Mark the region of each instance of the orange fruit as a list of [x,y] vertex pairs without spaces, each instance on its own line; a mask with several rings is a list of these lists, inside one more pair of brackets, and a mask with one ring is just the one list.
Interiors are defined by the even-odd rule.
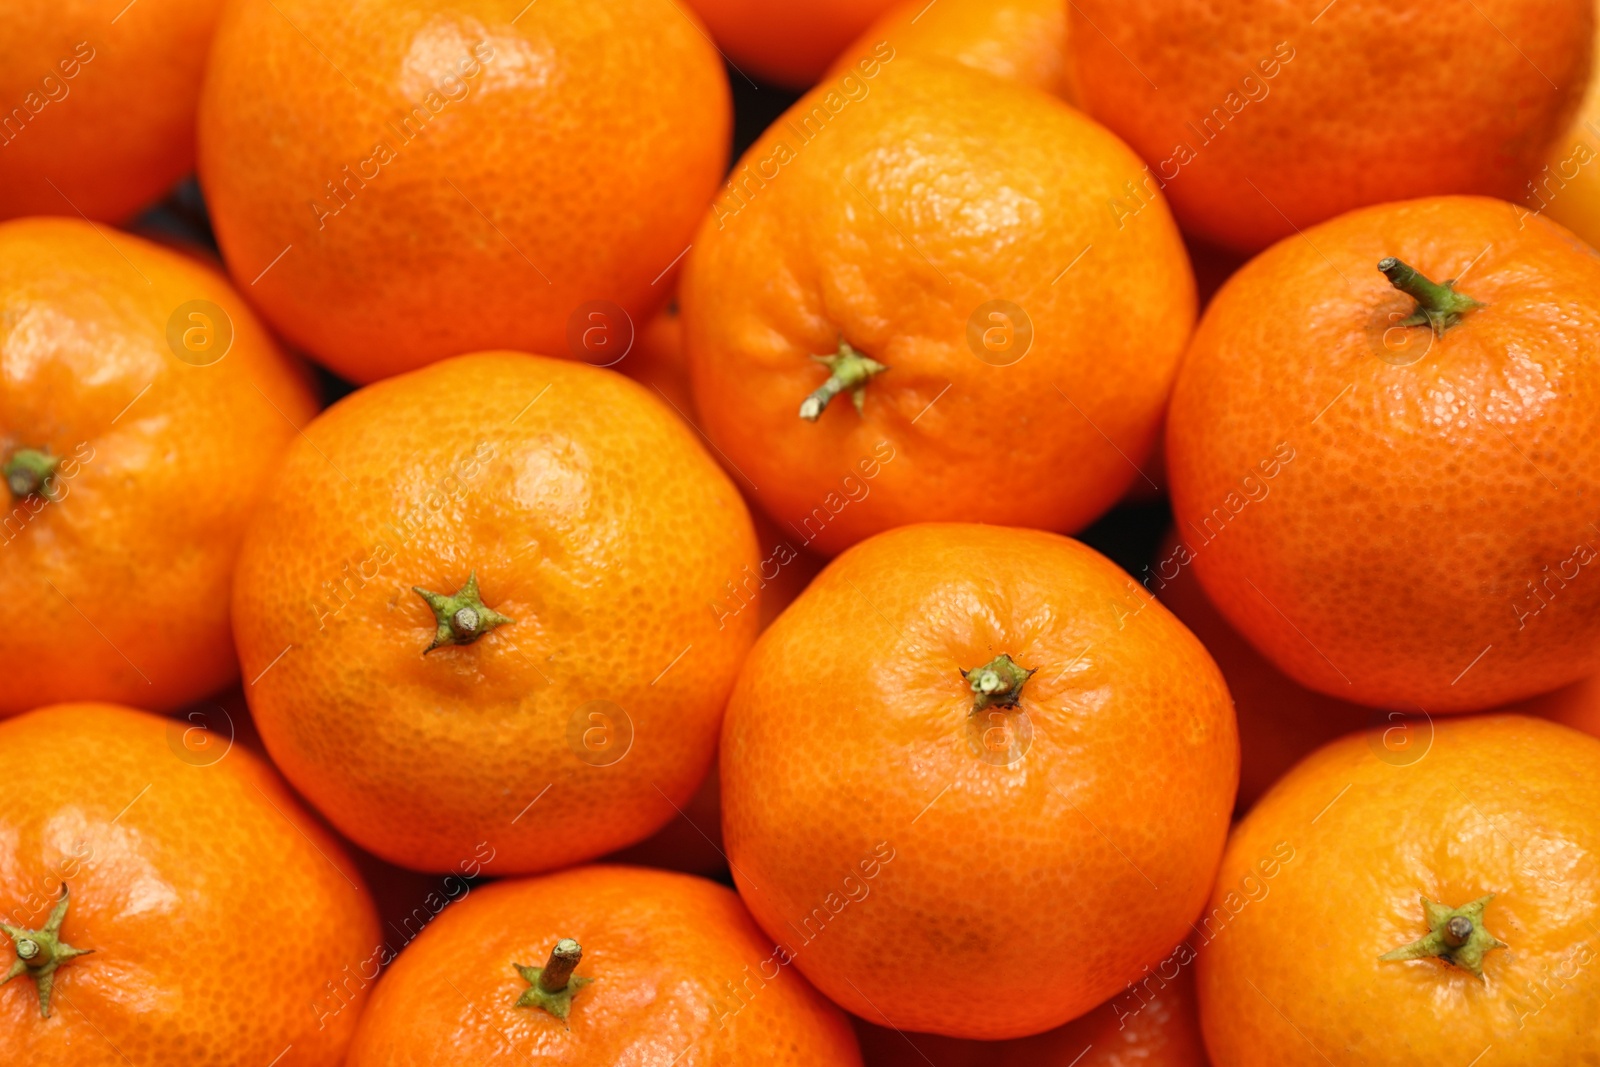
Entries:
[[786,1067],[851,1067],[861,1060],[845,1017],[793,972],[756,927],[734,893],[710,882],[678,873],[594,865],[534,879],[504,881],[476,889],[443,914],[408,948],[379,984],[350,1053],[348,1067],[441,1067],[521,1060],[587,1067],[668,1062],[719,1067],[758,1063]]
[[[1525,211],[1543,215],[1571,230],[1591,245],[1600,245],[1600,78],[1591,77],[1577,113],[1565,133],[1550,144],[1538,170],[1529,176],[1514,199]],[[1600,23],[1596,23],[1597,40],[1600,40]]]
[[1153,446],[1172,376],[1194,315],[1194,283],[1181,240],[1160,198],[1119,221],[1106,206],[1141,164],[1116,138],[1057,99],[949,64],[886,57],[839,92],[826,83],[801,101],[748,150],[689,253],[681,297],[694,396],[703,427],[772,517],[821,552],[833,553],[873,533],[914,521],[967,519],[1066,530],[1084,526],[1118,499]]
[[1067,21],[1065,5],[1055,0],[944,0],[930,5],[927,0],[904,0],[885,12],[834,61],[829,77],[847,74],[859,63],[872,57],[873,50],[882,43],[892,47],[896,55],[953,61],[998,77],[1072,99],[1072,91],[1065,67]]
[[228,593],[243,528],[283,448],[317,407],[302,370],[285,356],[223,276],[180,253],[76,219],[29,219],[0,224],[0,460],[4,565],[0,571],[0,659],[8,664],[9,682],[0,693],[0,717],[62,699],[106,699],[168,710],[222,688],[238,674],[229,627]]
[[568,866],[642,840],[668,821],[702,782],[713,755],[724,701],[757,628],[759,589],[741,604],[722,603],[726,588],[759,562],[744,502],[680,419],[631,380],[579,364],[510,352],[463,356],[356,392],[317,418],[287,455],[245,542],[235,582],[235,630],[256,723],[276,762],[310,801],[353,840],[395,864],[447,872],[484,843],[496,853],[492,874]]
[[178,1061],[220,1067],[257,1067],[277,1060],[286,1067],[336,1067],[341,1064],[378,962],[372,955],[381,935],[371,899],[337,840],[306,812],[267,763],[242,748],[230,749],[231,735],[108,704],[63,704],[38,710],[0,723],[0,747],[27,763],[27,787],[12,790],[0,811],[0,964],[0,1022],[6,1033],[6,1062],[44,1067],[122,1067]]
[[1593,1063],[1600,1045],[1600,993],[1587,977],[1600,927],[1599,741],[1565,727],[1518,715],[1437,720],[1430,747],[1389,760],[1376,732],[1337,740],[1298,766],[1252,810],[1231,836],[1209,911],[1196,922],[1211,940],[1197,955],[1202,1029],[1217,1067],[1461,1066],[1475,1057],[1512,1067]]
[[1397,731],[1390,741],[1397,746],[1408,738],[1408,725],[1397,713],[1377,711],[1306,689],[1277,669],[1232,628],[1207,598],[1194,574],[1195,537],[1180,538],[1170,530],[1141,581],[1204,645],[1221,670],[1234,703],[1241,745],[1240,780],[1236,803],[1239,811],[1246,810],[1295,763],[1328,741],[1372,725],[1385,725]]
[[1040,1035],[1003,1042],[978,1042],[921,1034],[905,1034],[860,1022],[856,1023],[866,1067],[1136,1067],[1208,1067],[1195,1004],[1192,968],[1179,968],[1169,980],[1152,973],[1139,984],[1070,1023]]
[[242,0],[229,6],[217,34],[199,114],[200,174],[224,257],[265,315],[285,336],[346,377],[364,383],[468,351],[508,347],[588,358],[582,339],[597,314],[619,328],[623,312],[640,323],[667,301],[675,268],[726,165],[731,118],[726,75],[703,29],[672,0],[544,0],[536,5],[500,0],[368,0],[332,6],[312,0]]
[[[1081,104],[1129,142],[1150,165],[1137,184],[1165,192],[1185,229],[1224,246],[1251,252],[1353,208],[1414,197],[1462,193],[1514,197],[1570,119],[1589,77],[1594,23],[1593,0],[1479,0],[1462,7],[1351,0],[1326,5],[1200,0],[1073,0],[1070,12],[1070,64]],[[1397,152],[1396,145],[1414,143],[1421,130],[1427,150]]]
[[[1041,1032],[1082,1014],[1136,978],[1176,943],[1206,898],[1227,829],[1237,777],[1237,737],[1223,679],[1197,640],[1120,569],[1082,544],[1042,531],[927,523],[881,534],[837,558],[757,641],[730,698],[721,744],[724,836],[734,880],[758,922],[795,957],[796,966],[835,1002],[878,1025],[965,1038],[1003,1039]],[[943,995],[965,982],[986,989],[981,1010]],[[1071,921],[1038,922],[1071,901]]]
[[687,5],[703,19],[722,54],[743,78],[756,78],[797,89],[807,88],[821,76],[831,61],[881,13],[894,4],[896,0],[687,0]]
[[694,424],[693,403],[688,384],[687,356],[683,349],[681,319],[676,306],[663,309],[640,328],[631,348],[613,368],[656,392],[688,422]]
[[204,63],[223,0],[86,0],[64,5],[37,0],[10,0],[0,11],[0,218],[47,214],[120,221],[160,197],[193,167],[194,123]]
[[[1414,713],[1482,709],[1556,688],[1600,668],[1600,584],[1582,572],[1600,553],[1590,502],[1600,490],[1596,412],[1600,410],[1600,258],[1559,227],[1484,198],[1437,198],[1355,211],[1274,246],[1235,274],[1207,309],[1178,377],[1167,426],[1167,455],[1175,518],[1196,552],[1195,571],[1215,606],[1254,646],[1300,684],[1342,699]],[[1425,296],[1441,332],[1407,322],[1426,315],[1400,285]],[[1456,293],[1441,284],[1459,276]]]

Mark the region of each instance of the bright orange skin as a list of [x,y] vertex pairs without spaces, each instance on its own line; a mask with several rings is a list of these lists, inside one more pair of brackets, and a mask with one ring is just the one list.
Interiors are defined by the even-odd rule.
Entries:
[[193,167],[195,116],[204,63],[223,0],[88,0],[10,0],[0,8],[0,201],[0,219],[47,214],[119,221],[157,199]]
[[[477,889],[446,911],[405,951],[378,986],[351,1051],[348,1067],[470,1067],[489,1062],[529,1062],[587,1067],[670,1062],[688,1067],[742,1067],[756,1063],[785,1067],[860,1067],[859,1053],[845,1016],[796,975],[773,959],[773,950],[733,892],[697,877],[640,868],[593,865],[540,878],[500,882]],[[543,966],[551,948],[560,938],[574,938],[584,950],[576,975],[594,979],[575,994],[566,1024],[537,1008],[513,1006],[527,986],[513,965]]]
[[[1306,689],[1278,670],[1233,629],[1210,602],[1195,576],[1191,557],[1179,554],[1175,532],[1169,532],[1149,570],[1139,577],[1204,645],[1224,674],[1238,720],[1241,749],[1241,768],[1236,810],[1245,811],[1296,762],[1328,741],[1365,727],[1388,723],[1385,713]],[[1192,544],[1186,543],[1185,552],[1193,553]]]
[[1073,92],[1065,65],[1067,21],[1065,5],[1058,0],[943,0],[931,5],[925,0],[905,0],[886,11],[841,54],[830,69],[832,75],[843,75],[884,40],[892,45],[898,55],[954,61],[1006,80],[1050,92],[1071,101]]
[[[317,408],[303,369],[283,353],[222,275],[181,253],[74,219],[31,219],[0,226],[0,464],[20,449],[44,450],[62,459],[54,503],[36,495],[18,501],[0,484],[5,511],[0,529],[0,660],[8,664],[8,683],[0,689],[0,717],[63,699],[105,699],[167,710],[214,692],[238,675],[229,626],[229,588],[243,528],[283,450]],[[195,298],[216,304],[232,322],[233,342],[220,361],[201,366],[179,360],[168,341],[169,320]]]
[[[27,787],[10,789],[0,812],[0,910],[7,922],[35,930],[44,923],[65,881],[71,893],[61,938],[93,953],[68,961],[56,971],[50,1018],[42,1020],[35,982],[23,975],[0,987],[0,1016],[8,1063],[47,1067],[148,1067],[179,1062],[196,1067],[259,1067],[281,1055],[281,1067],[339,1067],[366,997],[353,984],[340,1000],[327,995],[327,983],[368,958],[382,937],[373,903],[341,845],[299,803],[268,763],[243,748],[185,746],[184,724],[107,703],[47,707],[0,724],[0,747],[10,754],[26,753]],[[11,939],[0,936],[0,972],[16,959]]]
[[[724,836],[734,879],[759,923],[797,956],[796,966],[834,1000],[867,1020],[901,1029],[980,1039],[1013,1038],[1056,1027],[1106,999],[1168,952],[1205,900],[1227,828],[1238,771],[1237,735],[1223,679],[1197,640],[1122,571],[1084,545],[1041,531],[929,523],[898,529],[864,542],[833,562],[755,644],[729,703],[721,751]],[[1031,746],[1010,765],[980,758],[987,739],[1021,736],[1017,713],[973,713],[973,693],[961,675],[1004,653],[1035,673],[1024,685],[1018,707],[1032,726]],[[982,1010],[947,995],[981,975]],[[1030,921],[1042,914],[1064,915],[1059,923]]]
[[[642,324],[671,294],[671,265],[686,247],[726,165],[731,116],[725,70],[701,28],[673,0],[545,0],[530,8],[503,0],[363,0],[330,6],[317,0],[242,0],[229,6],[218,32],[199,114],[200,173],[217,236],[231,269],[282,333],[347,378],[366,383],[464,352],[497,347],[569,355],[568,320],[588,301],[614,301]],[[400,124],[415,103],[427,121]]]
[[[1343,699],[1415,713],[1480,710],[1558,687],[1600,669],[1600,582],[1587,581],[1573,553],[1595,560],[1600,538],[1590,526],[1600,478],[1600,259],[1563,229],[1483,198],[1438,198],[1354,212],[1273,247],[1233,276],[1206,311],[1175,387],[1167,429],[1167,455],[1176,524],[1197,551],[1195,571],[1217,609],[1258,649],[1302,685]],[[1439,282],[1468,270],[1460,291],[1484,303],[1435,341],[1425,327],[1397,328],[1416,303],[1390,286],[1375,264],[1394,255]]]
[[1192,968],[1184,968],[1175,982],[1150,982],[1149,992],[1126,993],[1061,1027],[1036,1036],[1004,1042],[978,1042],[921,1034],[904,1034],[860,1022],[856,1023],[866,1067],[1019,1067],[1208,1067],[1199,1027]]
[[1589,76],[1594,20],[1592,0],[1477,0],[1461,7],[1377,0],[1343,0],[1322,10],[1295,0],[1075,0],[1069,6],[1071,67],[1084,108],[1125,138],[1152,166],[1151,187],[1164,187],[1184,230],[1247,253],[1349,210],[1373,204],[1441,194],[1480,194],[1519,199],[1526,180],[1572,117]]
[[[1112,135],[1057,99],[949,64],[894,57],[851,75],[858,94],[807,143],[796,132],[830,101],[831,81],[801,101],[754,145],[732,175],[733,189],[719,196],[689,255],[681,296],[696,405],[706,431],[755,488],[764,510],[829,555],[875,532],[912,522],[969,519],[1070,531],[1089,523],[1119,497],[1152,447],[1177,361],[1191,329],[1196,299],[1187,256],[1172,220],[1159,200],[1119,225],[1106,204],[1142,164]],[[798,418],[799,404],[829,376],[811,356],[836,352],[840,339],[891,368],[866,384],[864,414],[841,394],[814,424]],[[1020,305],[1033,324],[1033,345],[1020,360],[1001,367],[980,358],[968,344],[969,321],[990,300]],[[760,189],[762,167],[787,151],[794,156]]]
[[[1206,924],[1216,934],[1197,956],[1202,1028],[1215,1067],[1459,1067],[1491,1045],[1489,1060],[1512,1067],[1596,1063],[1600,1040],[1600,994],[1591,978],[1600,919],[1600,740],[1523,715],[1438,719],[1430,750],[1404,765],[1382,761],[1377,735],[1355,735],[1328,745],[1294,769],[1242,822],[1231,837]],[[1456,907],[1492,893],[1483,925],[1509,947],[1487,953],[1481,979],[1436,959],[1382,961],[1377,957],[1427,934],[1419,896]],[[1293,858],[1277,862],[1285,845]]]
[[694,10],[705,22],[720,51],[745,76],[799,89],[807,88],[821,76],[832,60],[895,0],[686,0],[685,6]]
[[[491,874],[538,871],[592,858],[648,837],[694,794],[713,757],[723,703],[758,627],[758,610],[716,610],[724,585],[758,557],[744,502],[685,425],[640,386],[610,371],[515,352],[465,356],[356,392],[313,422],[288,456],[246,540],[235,584],[235,628],[252,710],[269,751],[291,781],[349,837],[388,860],[420,869],[450,871],[484,842],[497,853]],[[412,587],[453,594],[476,571],[484,604],[513,620],[469,644],[424,651],[434,637],[435,615]],[[622,730],[616,710],[597,723],[582,708],[596,700],[610,701],[633,723],[632,747],[601,766],[579,759],[584,750],[608,758],[610,750],[569,741],[569,730]]]

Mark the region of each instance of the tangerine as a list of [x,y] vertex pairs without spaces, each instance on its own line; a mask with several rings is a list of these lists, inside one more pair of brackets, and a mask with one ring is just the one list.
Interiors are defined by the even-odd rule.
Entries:
[[[728,705],[720,758],[726,848],[734,880],[756,919],[825,994],[863,1019],[900,1029],[991,1041],[1039,1033],[1081,1015],[1140,976],[1182,937],[1210,890],[1237,784],[1237,735],[1223,679],[1197,639],[1118,567],[1078,542],[1040,531],[957,524],[922,524],[880,534],[835,559],[756,642]],[[970,984],[986,990],[981,1005],[947,995]]]
[[720,1067],[759,1063],[785,1067],[860,1067],[859,1053],[845,1017],[780,960],[733,892],[700,878],[640,868],[595,865],[532,879],[503,881],[477,889],[442,913],[403,954],[379,984],[350,1053],[348,1067],[464,1067],[504,1059],[594,1067],[647,1062]]
[[1153,447],[1168,391],[1194,316],[1194,282],[1182,242],[1159,195],[1120,219],[1107,206],[1142,165],[1115,137],[1057,99],[953,64],[896,57],[890,51],[859,64],[843,90],[826,83],[799,102],[747,152],[690,251],[681,296],[692,383],[700,423],[773,518],[828,555],[878,531],[912,522],[968,519],[1068,531],[1086,525],[1117,500]]
[[223,254],[264,314],[286,337],[347,378],[365,383],[466,352],[503,347],[588,358],[580,339],[597,313],[609,331],[645,322],[670,296],[672,275],[725,168],[731,124],[730,96],[723,68],[699,24],[672,0],[547,0],[529,5],[496,0],[369,0],[333,6],[314,0],[243,0],[229,5],[217,33],[199,112],[199,172]]
[[1600,995],[1586,974],[1600,940],[1600,797],[1600,739],[1520,714],[1437,719],[1430,747],[1395,760],[1374,731],[1329,743],[1290,772],[1239,824],[1229,842],[1210,910],[1199,922],[1216,934],[1197,957],[1201,1024],[1216,1067],[1458,1066],[1476,1056],[1512,1067],[1594,1063],[1600,1046]]
[[244,527],[290,439],[317,409],[305,370],[285,355],[224,276],[188,255],[76,219],[37,218],[0,224],[0,470],[7,509],[0,526],[6,558],[0,569],[0,659],[8,664],[8,685],[0,689],[0,716],[63,700],[103,698],[167,711],[210,694],[238,677],[229,617],[229,590]]
[[1175,518],[1195,551],[1194,569],[1213,604],[1255,647],[1298,683],[1337,698],[1411,713],[1480,710],[1557,688],[1600,669],[1600,585],[1584,569],[1600,557],[1592,504],[1600,494],[1600,347],[1600,258],[1568,232],[1501,201],[1447,196],[1358,210],[1283,241],[1236,272],[1209,306],[1182,366],[1167,422],[1167,458]]
[[233,733],[220,718],[207,729],[110,704],[62,704],[0,722],[0,747],[27,766],[27,788],[12,788],[0,810],[0,967],[4,967],[0,1006],[8,1062],[43,1067],[121,1067],[179,1062],[205,1067],[336,1067],[341,1064],[365,999],[359,983],[334,988],[346,970],[377,972],[378,921],[371,898],[338,841],[307,813],[267,762],[232,744]]
[[[1164,191],[1186,231],[1248,253],[1350,210],[1379,203],[1444,194],[1519,195],[1552,141],[1567,127],[1589,78],[1595,7],[1589,0],[1479,0],[1462,7],[1366,0],[1311,5],[1251,0],[1072,0],[1068,41],[1078,100],[1128,142],[1150,163],[1139,184]],[[1425,131],[1426,149],[1398,150],[1420,132]]]
[[759,589],[734,602],[725,588],[757,565],[756,543],[743,501],[685,424],[641,386],[611,371],[516,352],[466,355],[357,391],[314,420],[284,459],[241,552],[234,590],[235,631],[257,725],[272,758],[312,803],[353,840],[393,863],[450,872],[484,845],[495,853],[494,874],[552,869],[605,854],[648,837],[692,797],[713,759],[724,701],[758,626]]
[[12,0],[0,7],[0,219],[48,213],[119,222],[161,196],[193,167],[195,118],[205,60],[224,0],[144,0],[136,7],[125,0],[60,4],[39,0]]

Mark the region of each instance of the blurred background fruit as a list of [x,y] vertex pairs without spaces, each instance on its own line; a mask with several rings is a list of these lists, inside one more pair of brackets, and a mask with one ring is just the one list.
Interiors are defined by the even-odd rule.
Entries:
[[[734,880],[759,923],[795,955],[795,965],[837,1003],[879,1025],[966,1038],[1008,1039],[1056,1027],[1102,1002],[1168,953],[1207,896],[1229,821],[1237,778],[1237,737],[1223,679],[1199,642],[1122,571],[1083,545],[1044,532],[971,525],[928,524],[897,529],[863,543],[835,560],[756,643],[729,702],[721,750],[725,840]],[[941,994],[966,982],[986,989],[981,1008]]]
[[[371,899],[341,845],[297,801],[268,764],[242,748],[191,745],[188,724],[113,705],[73,704],[40,709],[0,724],[0,749],[26,755],[28,788],[11,790],[0,810],[0,912],[15,931],[0,940],[13,952],[20,932],[41,930],[65,900],[58,941],[86,953],[48,968],[49,943],[20,974],[0,986],[0,1014],[9,1062],[47,1067],[103,1067],[170,1062],[172,1056],[220,1067],[258,1067],[274,1060],[300,1067],[338,1067],[366,998],[363,988],[379,967],[371,955],[380,935]],[[41,990],[50,986],[49,1020],[41,1023]]]
[[64,4],[37,0],[12,0],[0,8],[0,219],[39,214],[65,215],[119,222],[158,199],[193,167],[195,114],[206,56],[223,0],[70,0]]
[[[1330,1055],[1379,1067],[1454,1067],[1491,1047],[1494,1060],[1515,1067],[1575,1062],[1594,1057],[1600,992],[1586,977],[1600,925],[1600,796],[1600,741],[1561,726],[1516,714],[1436,720],[1430,745],[1393,759],[1374,732],[1348,737],[1325,747],[1292,771],[1240,824],[1229,843],[1210,908],[1196,923],[1209,940],[1197,953],[1203,1031],[1215,1063],[1228,1067],[1326,1067]],[[1440,907],[1469,913],[1432,917]]]
[[246,522],[288,442],[316,410],[304,369],[284,354],[222,275],[187,255],[80,220],[40,218],[0,224],[0,467],[6,511],[0,527],[0,652],[9,680],[0,690],[0,716],[65,699],[106,699],[167,710],[217,691],[237,677],[228,603],[234,565]]
[[482,0],[458,3],[369,0],[333,6],[310,0],[236,0],[219,26],[199,114],[200,174],[223,253],[264,314],[286,337],[347,378],[364,383],[465,352],[498,347],[581,358],[580,338],[593,313],[624,311],[641,324],[669,298],[671,272],[686,249],[727,162],[730,115],[727,80],[703,29],[672,0],[546,0],[523,8]]
[[1385,713],[1307,689],[1280,671],[1234,630],[1211,603],[1193,572],[1192,558],[1174,531],[1169,531],[1154,561],[1141,578],[1145,585],[1204,645],[1224,675],[1237,714],[1241,748],[1240,781],[1235,805],[1242,814],[1294,764],[1324,743],[1382,721]]
[[[474,890],[429,927],[382,979],[347,1062],[352,1067],[463,1067],[506,1058],[589,1065],[640,1063],[773,1064],[783,1067],[858,1067],[861,1058],[846,1018],[779,958],[732,891],[690,876],[638,868],[583,867],[540,878],[506,881]],[[565,1021],[525,1000],[533,984],[519,972],[525,967],[542,968],[561,939],[575,940],[582,953]]]
[[[549,869],[600,856],[651,835],[694,795],[713,758],[723,702],[758,627],[758,591],[731,595],[761,563],[744,503],[677,416],[643,388],[618,375],[569,362],[506,352],[461,357],[354,393],[312,423],[288,456],[247,540],[235,583],[235,629],[256,722],[276,762],[313,803],[352,839],[393,863],[450,872],[484,845],[494,851],[493,875]],[[442,607],[421,592],[459,599]]]
[[[1117,500],[1152,449],[1173,374],[1194,313],[1194,283],[1183,244],[1160,197],[1152,194],[1121,218],[1107,204],[1143,166],[1117,139],[1056,99],[945,63],[876,58],[838,90],[830,81],[800,102],[746,153],[690,251],[680,298],[696,408],[705,430],[772,517],[830,555],[872,533],[913,521],[974,519],[1069,531],[1084,527]],[[814,422],[801,415],[809,393],[838,390]]]
[[1152,974],[1130,989],[1064,1026],[1036,1036],[1001,1042],[981,1042],[888,1030],[858,1020],[856,1024],[866,1067],[1208,1067],[1199,1027],[1192,966],[1169,964],[1170,978]]
[[1224,246],[1250,252],[1353,208],[1428,195],[1470,193],[1519,199],[1527,178],[1571,119],[1590,72],[1594,0],[1479,0],[1460,6],[1347,0],[1324,6],[1249,0],[1072,0],[1069,12],[1070,67],[1082,105],[1141,152],[1185,230]]
[[[1593,339],[1600,324],[1600,258],[1555,225],[1485,197],[1418,200],[1352,212],[1275,246],[1236,273],[1207,309],[1178,377],[1167,425],[1167,457],[1175,514],[1205,591],[1229,622],[1292,679],[1336,698],[1413,713],[1484,709],[1571,683],[1600,667],[1600,586],[1584,570],[1600,556],[1590,503],[1600,492],[1595,461],[1600,375]],[[1460,293],[1481,304],[1441,321],[1439,337],[1426,325],[1404,326],[1419,304],[1376,269],[1387,256],[1439,283],[1457,277]],[[1435,286],[1433,302],[1458,299]]]
[[[1551,144],[1538,170],[1529,176],[1524,186],[1511,199],[1526,211],[1540,213],[1571,230],[1592,246],[1600,245],[1600,80],[1591,77],[1577,114],[1564,134]],[[1597,41],[1600,41],[1600,23],[1596,23]]]
[[845,75],[858,63],[869,58],[880,44],[888,44],[897,56],[953,61],[991,75],[1057,95],[1072,102],[1072,91],[1066,71],[1066,12],[1059,0],[942,0],[931,4],[926,0],[906,0],[888,9],[834,61],[827,79]]
[[719,49],[740,77],[772,82],[793,89],[807,89],[824,71],[836,55],[896,0],[685,0],[704,21]]

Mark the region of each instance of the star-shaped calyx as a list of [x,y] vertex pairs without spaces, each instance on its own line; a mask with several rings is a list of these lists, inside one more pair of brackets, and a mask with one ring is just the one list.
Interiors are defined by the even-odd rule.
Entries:
[[413,590],[426,601],[436,616],[437,629],[432,643],[424,650],[424,654],[444,645],[466,645],[474,642],[495,628],[516,621],[485,606],[480,596],[475,570],[469,574],[466,584],[454,594],[448,596],[413,586]]
[[981,667],[961,672],[975,696],[973,712],[981,711],[991,706],[1012,707],[1019,702],[1023,685],[1036,670],[1021,667],[1012,660],[1008,654],[1002,654]]
[[833,398],[842,392],[850,392],[852,401],[859,415],[864,412],[865,386],[873,377],[890,368],[885,365],[861,353],[841,338],[836,353],[829,355],[812,355],[812,359],[828,368],[830,374],[824,383],[806,397],[800,406],[799,416],[807,421],[816,422]]
[[515,964],[515,968],[530,985],[514,1004],[518,1007],[537,1007],[565,1023],[570,1013],[574,994],[592,982],[592,978],[576,976],[572,973],[582,960],[582,949],[577,941],[565,938],[558,941],[551,951],[546,965],[542,968]]
[[27,974],[35,980],[42,1018],[49,1018],[54,975],[62,964],[93,951],[89,949],[77,949],[60,940],[59,932],[69,905],[69,890],[63,883],[59,899],[41,930],[28,930],[0,923],[0,929],[12,939],[17,957],[0,982],[1,986],[21,975]]
[[1481,979],[1484,956],[1493,949],[1508,947],[1487,931],[1483,917],[1484,909],[1493,899],[1492,893],[1457,908],[1450,908],[1422,897],[1421,901],[1430,932],[1416,941],[1382,955],[1379,960],[1394,961],[1435,957],[1466,970]]

